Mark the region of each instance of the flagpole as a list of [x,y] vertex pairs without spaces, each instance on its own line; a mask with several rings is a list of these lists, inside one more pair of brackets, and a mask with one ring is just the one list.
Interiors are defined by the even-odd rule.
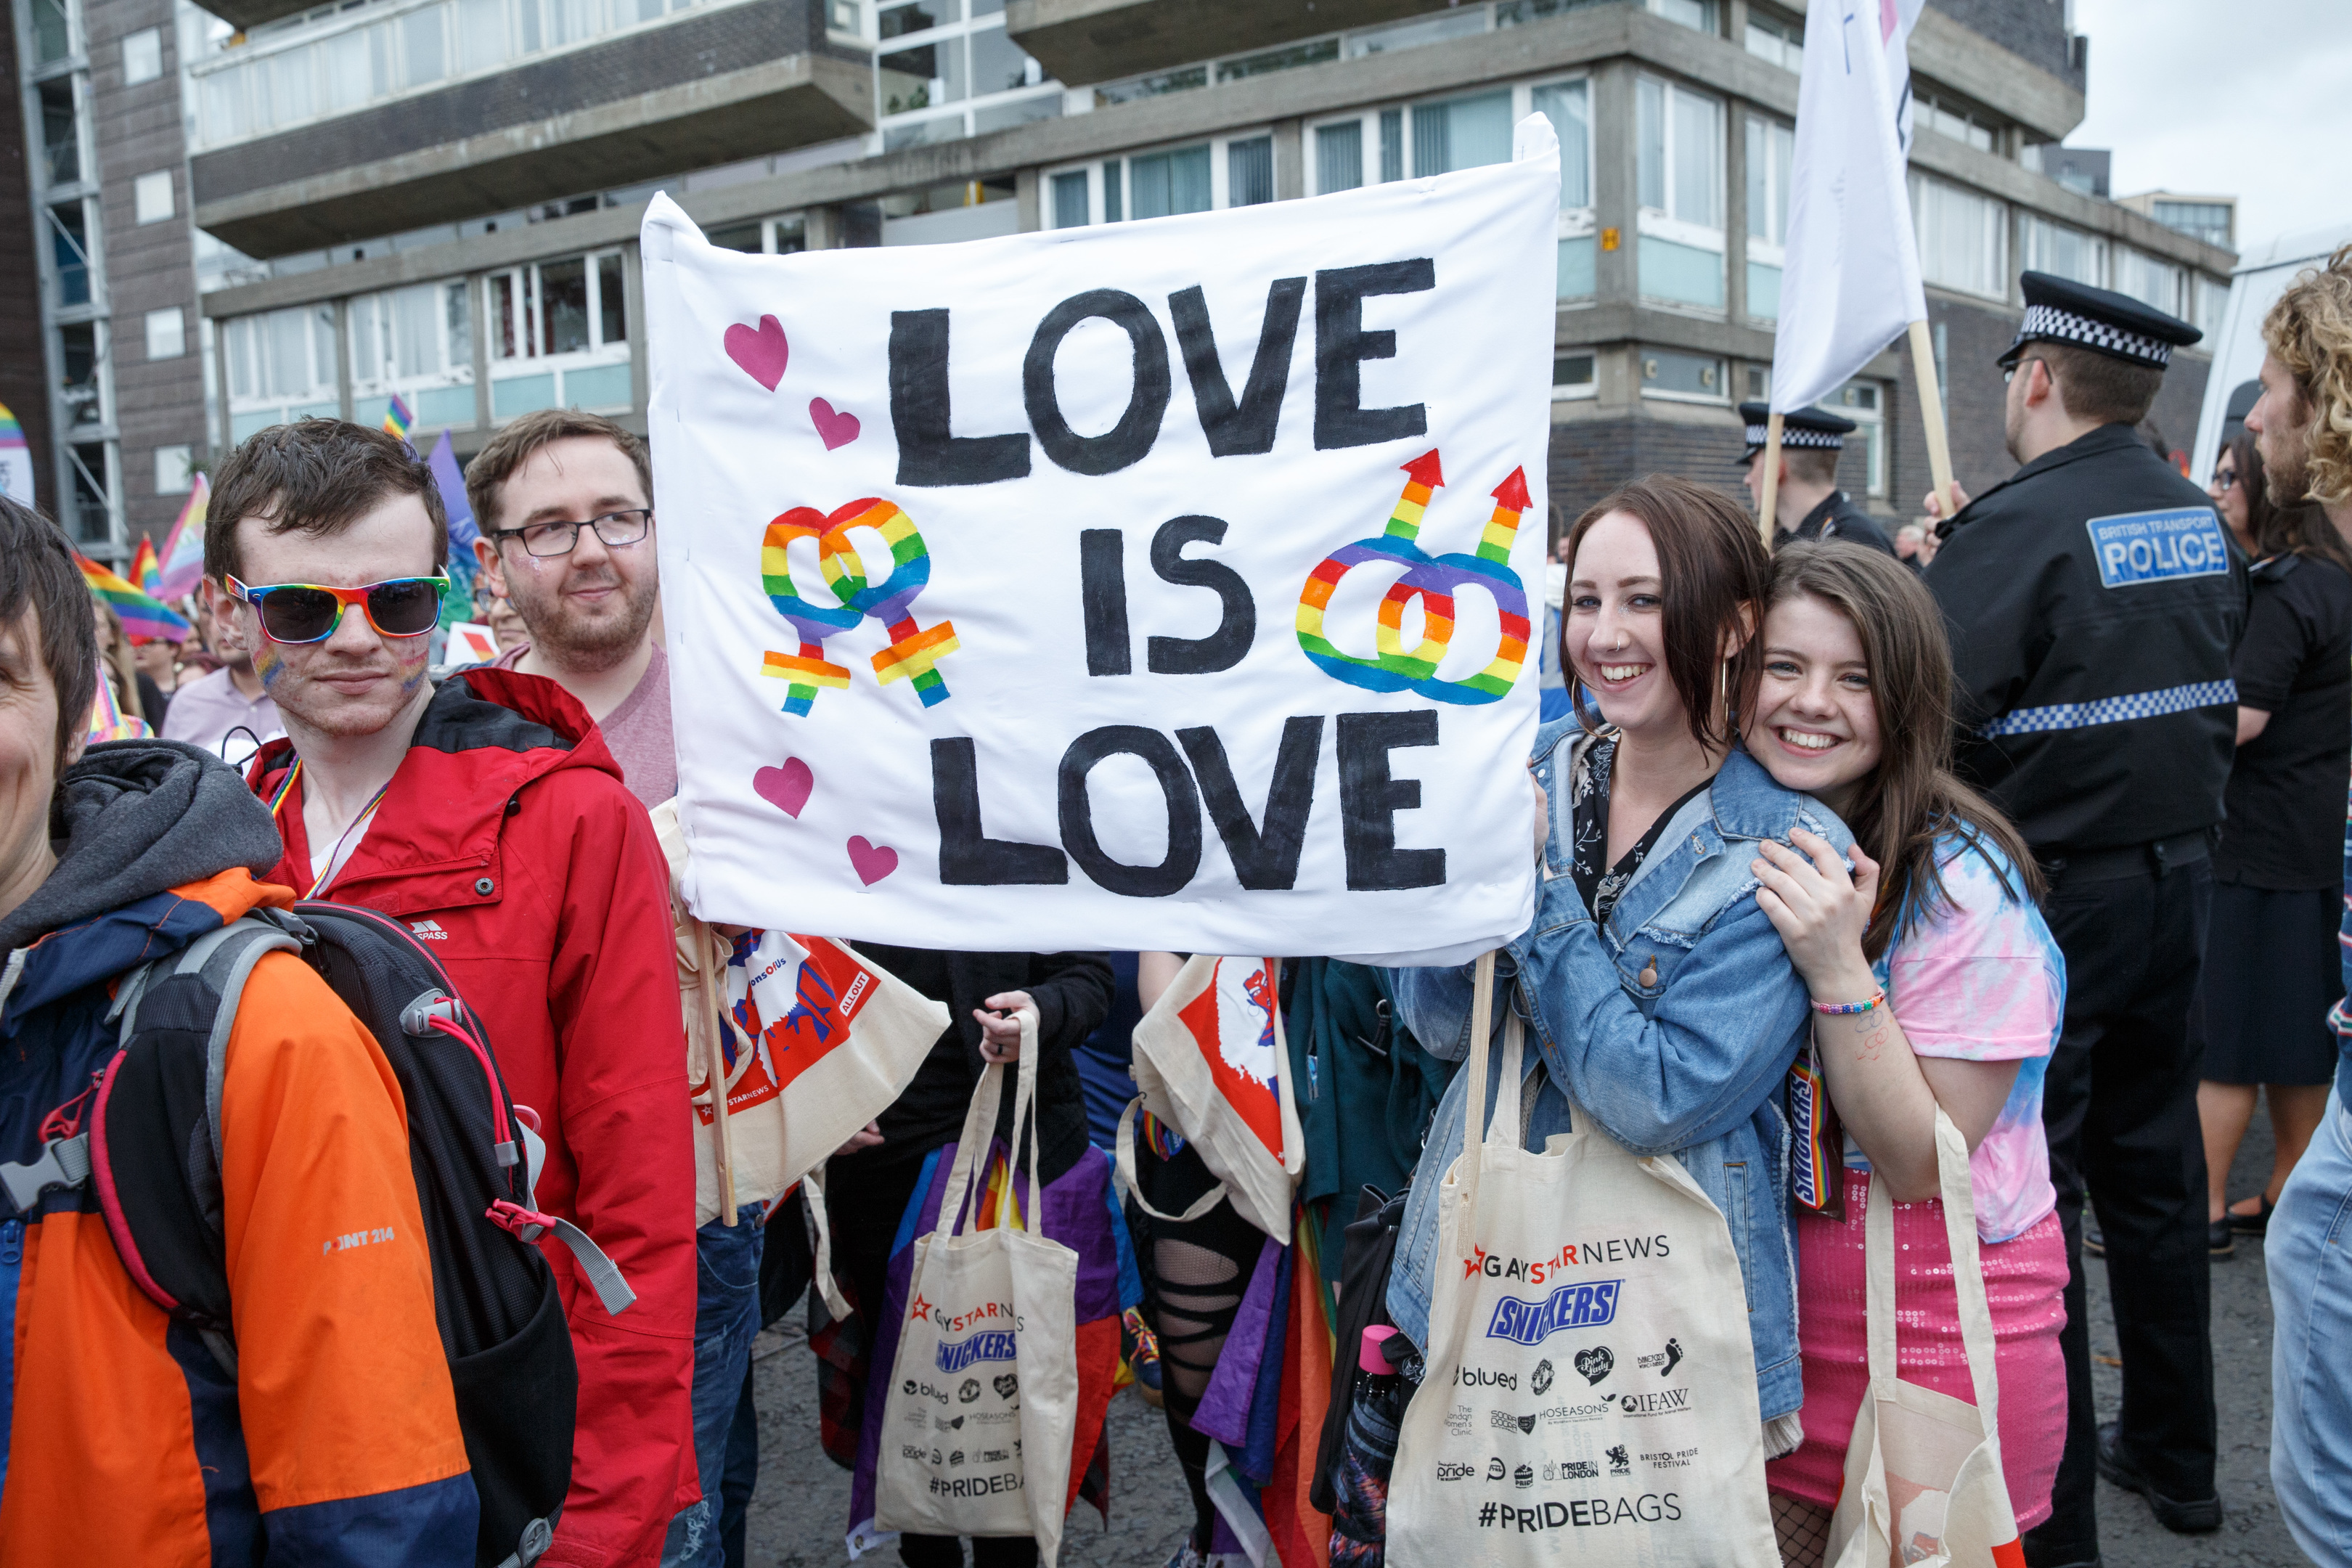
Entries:
[[1947,521],[1957,511],[1954,479],[1943,403],[1937,378],[1930,326],[1925,319],[1908,324],[1908,341],[1917,382],[1934,489]]
[[1768,416],[1767,442],[1764,453],[1763,484],[1759,502],[1759,527],[1763,542],[1769,553],[1774,539],[1776,502],[1782,447],[1783,415],[1777,410]]

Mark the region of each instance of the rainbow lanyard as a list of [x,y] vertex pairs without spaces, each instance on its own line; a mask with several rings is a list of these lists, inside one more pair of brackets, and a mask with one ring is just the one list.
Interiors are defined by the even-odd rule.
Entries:
[[[336,862],[345,840],[354,829],[368,821],[388,792],[391,780],[375,792],[337,837],[326,862],[327,870],[324,879],[313,883],[309,897],[320,898],[343,868]],[[268,808],[275,822],[302,771],[302,762],[299,756],[271,800]]]

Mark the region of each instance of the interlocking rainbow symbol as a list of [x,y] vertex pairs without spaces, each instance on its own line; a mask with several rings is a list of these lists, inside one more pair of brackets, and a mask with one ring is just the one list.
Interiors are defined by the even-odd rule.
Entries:
[[[895,502],[865,497],[825,515],[804,506],[777,516],[766,528],[761,549],[761,584],[774,608],[801,636],[798,654],[764,653],[762,674],[789,681],[782,712],[805,717],[819,689],[848,688],[851,671],[824,658],[823,642],[870,616],[883,623],[892,641],[870,660],[881,685],[908,678],[926,708],[946,700],[950,694],[937,667],[939,660],[960,647],[951,622],[943,620],[927,630],[918,626],[910,606],[929,582],[930,560],[926,544],[911,519]],[[815,539],[825,583],[841,603],[828,607],[803,595],[792,578],[786,552],[801,538]],[[890,546],[892,568],[880,583],[867,583],[864,562],[848,539],[850,530],[871,528]]]
[[[1444,484],[1437,448],[1402,467],[1409,478],[1382,535],[1346,544],[1319,563],[1302,586],[1296,624],[1301,649],[1324,672],[1352,686],[1376,691],[1409,690],[1437,700],[1472,706],[1497,700],[1509,689],[1526,662],[1530,631],[1524,587],[1507,563],[1522,514],[1531,503],[1522,468],[1517,468],[1491,493],[1496,503],[1473,554],[1452,553],[1432,558],[1415,542],[1433,491]],[[1358,566],[1375,563],[1407,566],[1379,605],[1375,658],[1363,659],[1340,651],[1324,635],[1325,611],[1342,576]],[[1454,593],[1465,585],[1484,589],[1496,601],[1500,616],[1500,640],[1495,659],[1476,673],[1457,681],[1441,680],[1435,673],[1450,645],[1454,626]],[[1415,596],[1423,600],[1423,623],[1419,646],[1406,650],[1402,633],[1403,608]]]

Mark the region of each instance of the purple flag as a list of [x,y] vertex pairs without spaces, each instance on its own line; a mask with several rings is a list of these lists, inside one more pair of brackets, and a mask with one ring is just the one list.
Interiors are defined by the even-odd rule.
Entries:
[[455,457],[449,432],[445,428],[428,460],[445,507],[452,554],[461,555],[469,566],[473,560],[473,543],[480,536],[470,509],[461,470]]

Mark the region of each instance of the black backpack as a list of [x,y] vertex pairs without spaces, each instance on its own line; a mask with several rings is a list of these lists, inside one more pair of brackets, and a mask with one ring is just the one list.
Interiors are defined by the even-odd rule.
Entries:
[[21,1207],[48,1186],[76,1186],[93,1176],[109,1231],[135,1284],[198,1334],[233,1379],[236,1364],[222,1227],[220,1094],[229,1036],[247,976],[267,952],[296,952],[318,972],[380,1044],[406,1102],[413,1170],[427,1241],[437,1320],[480,1509],[476,1562],[484,1568],[529,1563],[546,1550],[569,1483],[578,1374],[559,1290],[535,1237],[551,1229],[571,1246],[608,1310],[618,1312],[635,1298],[607,1258],[570,1223],[535,1212],[531,1193],[542,1147],[530,1110],[513,1106],[480,1026],[432,953],[400,922],[354,906],[315,901],[251,914],[126,977],[113,1003],[123,1045],[106,1068],[79,1137],[51,1142],[35,1164],[0,1168]]

